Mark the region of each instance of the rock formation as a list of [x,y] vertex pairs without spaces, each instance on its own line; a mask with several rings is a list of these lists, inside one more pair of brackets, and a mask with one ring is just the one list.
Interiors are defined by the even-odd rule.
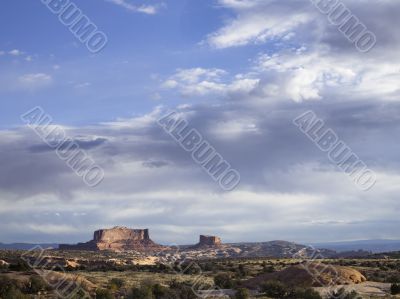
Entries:
[[83,250],[96,251],[100,250],[121,251],[152,251],[162,249],[162,246],[155,243],[150,239],[148,229],[132,229],[125,227],[115,227],[110,229],[103,229],[95,231],[94,234],[93,240],[85,243],[79,243],[75,245],[60,244],[59,249],[62,250]]
[[215,236],[204,235],[200,235],[199,242],[199,243],[192,247],[195,248],[201,248],[214,247],[218,247],[222,245],[221,239],[219,237]]
[[216,236],[212,236],[200,235],[199,245],[212,246],[216,246],[221,245],[221,240],[220,238]]

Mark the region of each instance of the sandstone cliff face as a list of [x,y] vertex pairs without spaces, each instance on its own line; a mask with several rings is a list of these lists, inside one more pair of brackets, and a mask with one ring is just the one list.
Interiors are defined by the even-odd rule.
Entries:
[[223,244],[222,243],[220,238],[216,236],[212,236],[200,235],[199,245],[211,246],[215,246]]
[[128,251],[132,250],[139,251],[153,251],[162,249],[162,246],[155,243],[150,239],[148,229],[132,229],[125,227],[115,227],[111,229],[104,229],[95,231],[94,234],[93,240],[85,243],[79,243],[76,245],[71,245],[61,244],[59,247],[60,250],[87,250],[94,251],[99,250],[122,251]]

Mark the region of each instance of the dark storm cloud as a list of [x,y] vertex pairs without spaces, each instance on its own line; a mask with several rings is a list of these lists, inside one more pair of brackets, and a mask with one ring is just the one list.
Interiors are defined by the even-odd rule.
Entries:
[[[63,150],[69,149],[74,143],[78,145],[81,149],[85,150],[89,150],[93,148],[97,147],[103,144],[108,140],[104,138],[96,138],[92,140],[79,140],[81,139],[66,140],[57,148],[62,151]],[[29,149],[33,152],[36,153],[50,151],[55,151],[53,150],[55,149],[48,145],[43,142],[43,144],[34,145]]]
[[[333,167],[326,154],[322,152],[292,124],[292,120],[310,108],[331,128],[367,163],[379,169],[395,171],[399,165],[396,155],[398,148],[397,141],[392,137],[399,133],[399,123],[400,103],[381,103],[372,100],[368,102],[319,102],[299,104],[289,101],[274,104],[255,111],[252,107],[246,107],[239,103],[223,105],[218,107],[196,106],[180,110],[185,115],[191,126],[197,129],[241,174],[243,186],[286,192],[305,191],[292,189],[290,184],[281,187],[278,182],[265,180],[265,175],[281,172],[288,172],[294,165],[305,165],[316,161],[321,165],[325,165],[329,171]],[[111,170],[124,162],[138,162],[146,168],[167,168],[172,165],[187,172],[184,177],[188,184],[213,185],[213,181],[202,172],[200,167],[192,161],[190,155],[182,150],[157,124],[155,115],[153,121],[139,127],[122,128],[112,125],[81,130],[90,136],[105,136],[97,150],[89,152],[100,165]],[[75,182],[74,175],[52,151],[39,152],[31,152],[33,145],[25,142],[12,145],[19,151],[3,151],[1,187],[5,190],[19,188],[23,185],[26,191],[31,186],[35,189],[50,190],[67,191],[55,182],[57,178]],[[255,126],[255,131],[242,131],[228,138],[217,128],[243,119]],[[146,189],[147,183],[140,187],[133,183],[132,187]],[[104,184],[108,186],[108,181],[106,177]],[[161,176],[159,183],[163,185]]]
[[[340,1],[343,3],[349,8],[353,15],[357,17],[368,29],[376,35],[377,39],[377,44],[372,55],[382,55],[382,52],[390,53],[399,48],[400,42],[399,36],[394,29],[400,27],[400,21],[398,17],[399,3],[395,1],[387,0],[371,2],[359,0],[353,0],[349,1]],[[344,38],[337,28],[337,26],[328,25],[324,34],[322,37],[322,42],[327,43],[335,52],[340,51],[351,53],[354,49],[353,45]]]

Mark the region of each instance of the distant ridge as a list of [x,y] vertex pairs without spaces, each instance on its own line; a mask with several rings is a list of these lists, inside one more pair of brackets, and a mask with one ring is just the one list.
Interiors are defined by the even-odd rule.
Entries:
[[[362,240],[354,241],[332,242],[326,242],[312,243],[309,245],[321,250],[321,252],[328,256],[334,256],[334,252],[341,253],[352,252],[357,255],[357,251],[365,251],[364,254],[370,252],[374,254],[377,253],[381,253],[400,252],[400,240],[392,240],[378,239],[376,240]],[[245,242],[225,243],[224,246],[233,246],[238,247],[245,251],[250,255],[261,256],[266,254],[269,255],[283,255],[287,256],[297,250],[299,250],[308,246],[285,241],[268,241],[266,242]],[[36,246],[40,246],[45,249],[58,249],[60,244],[54,243],[0,243],[0,250],[28,250],[33,248]],[[189,247],[192,247],[196,245],[183,245],[179,247],[185,250]],[[148,233],[143,232],[144,239],[148,238]]]
[[35,247],[39,246],[43,248],[44,249],[58,249],[59,245],[60,244],[50,243],[12,243],[8,244],[0,243],[0,250],[29,250]]
[[367,240],[349,241],[337,242],[315,243],[311,245],[317,248],[323,248],[338,251],[336,252],[353,251],[362,250],[369,251],[373,253],[380,253],[387,252],[400,251],[400,240],[391,240],[379,239],[377,240]]

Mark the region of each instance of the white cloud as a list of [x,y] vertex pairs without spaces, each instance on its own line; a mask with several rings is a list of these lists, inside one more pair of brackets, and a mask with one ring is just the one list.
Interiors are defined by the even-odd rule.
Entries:
[[151,94],[150,98],[153,100],[158,101],[162,99],[162,96],[157,92],[152,94]]
[[166,80],[164,83],[163,81],[162,87],[170,89],[177,87],[179,84],[176,80],[170,79]]
[[162,3],[155,5],[144,5],[146,4],[140,5],[135,5],[130,3],[126,0],[105,0],[112,3],[113,3],[126,9],[130,11],[152,15],[157,14],[162,7],[164,7],[164,4]]
[[74,86],[74,87],[78,89],[79,89],[91,86],[91,83],[89,82],[85,82],[77,84]]
[[[304,10],[298,9],[288,10],[289,6],[280,4],[275,1],[267,0],[268,1],[248,0],[244,1],[228,0],[220,0],[219,4],[224,7],[232,9],[238,16],[228,21],[226,25],[221,28],[207,37],[207,42],[212,46],[219,49],[250,44],[262,43],[275,38],[288,38],[294,35],[293,30],[300,25],[305,24],[311,21],[312,17],[311,13]],[[296,3],[293,7],[297,7]]]
[[393,59],[390,63],[384,58],[379,56],[337,55],[332,55],[331,49],[324,47],[315,47],[309,50],[291,50],[283,51],[270,55],[268,54],[262,55],[257,59],[255,70],[259,76],[268,76],[270,80],[267,85],[271,83],[271,77],[277,80],[277,87],[281,95],[285,95],[289,98],[297,102],[308,100],[319,100],[323,98],[331,98],[336,94],[346,95],[350,93],[354,95],[346,100],[350,101],[359,98],[364,98],[375,97],[376,100],[399,101],[397,95],[400,89],[398,83],[400,80],[400,60]]
[[28,55],[27,53],[22,51],[18,49],[11,49],[13,50],[5,51],[0,51],[0,56],[5,55],[7,55],[6,54],[10,56],[17,57],[25,56],[25,58],[22,58],[26,61],[29,62],[33,61],[33,57],[37,55],[31,56],[33,55]]
[[241,119],[226,120],[218,122],[213,125],[213,132],[218,138],[225,139],[238,138],[242,135],[257,134],[259,133],[259,129],[256,124],[254,120],[250,119],[243,118]]
[[[211,232],[233,241],[282,239],[320,241],[343,238],[349,239],[397,237],[400,183],[397,136],[399,132],[400,107],[398,86],[400,66],[396,44],[396,26],[386,26],[379,36],[382,44],[373,53],[360,55],[351,45],[328,26],[316,27],[318,32],[298,30],[311,20],[307,14],[315,12],[309,1],[239,0],[219,0],[221,4],[237,13],[236,17],[208,37],[214,47],[221,48],[265,42],[271,39],[282,38],[280,45],[257,57],[242,75],[217,68],[200,68],[179,69],[164,81],[163,87],[191,96],[212,95],[211,99],[223,97],[226,101],[211,105],[181,105],[178,110],[224,157],[241,174],[242,182],[234,192],[224,193],[202,170],[156,123],[163,110],[158,107],[148,114],[87,127],[69,128],[69,132],[87,145],[100,136],[106,140],[101,146],[91,146],[90,155],[105,169],[106,179],[94,190],[87,190],[80,180],[47,148],[38,144],[32,133],[21,128],[10,131],[0,131],[0,172],[0,224],[3,229],[2,240],[14,238],[16,234],[41,236],[50,232],[53,238],[73,235],[80,241],[94,229],[114,225],[149,226],[156,241],[188,243],[197,233]],[[331,165],[329,159],[292,125],[292,119],[311,107],[327,122],[378,175],[378,183],[368,193],[361,192],[346,175]],[[51,76],[39,73],[20,76],[24,86],[53,81]],[[77,210],[87,216],[73,220]],[[385,33],[388,29],[390,38],[384,43]],[[377,14],[386,0],[372,12]],[[19,221],[19,230],[12,225]],[[55,211],[61,211],[60,216],[54,216]],[[266,20],[260,18],[264,11]]]
[[305,100],[316,100],[321,99],[321,92],[327,87],[339,86],[341,84],[355,85],[358,78],[357,76],[358,66],[349,64],[345,61],[327,55],[322,51],[317,50],[313,51],[298,50],[296,51],[288,51],[271,55],[263,55],[259,57],[256,68],[261,74],[265,74],[279,78],[280,82],[278,86],[280,93],[297,102]]
[[52,224],[48,223],[50,224],[27,224],[26,227],[29,230],[36,232],[53,235],[62,234],[67,234],[75,232],[77,232],[78,229],[70,225],[58,225]]
[[8,53],[13,56],[19,56],[23,54],[23,52],[17,49],[14,49],[8,52]]
[[44,73],[33,73],[31,74],[26,74],[19,77],[18,79],[20,86],[21,86],[28,89],[35,89],[45,87],[51,84],[53,80],[52,76]]
[[142,5],[138,7],[137,6],[137,11],[143,13],[152,15],[157,13],[159,9],[159,7],[158,6],[148,5]]
[[[398,9],[398,1],[382,1],[373,12],[367,9],[363,1],[349,0],[347,4],[359,19],[368,23],[368,28],[374,32],[378,38],[378,43],[371,53],[361,55],[354,46],[335,26],[331,26],[327,16],[323,15],[307,0],[288,1],[274,0],[218,0],[219,5],[234,12],[234,17],[230,19],[220,28],[207,36],[206,41],[213,47],[220,49],[268,42],[275,47],[255,60],[255,66],[246,76],[253,80],[260,79],[257,96],[271,98],[288,98],[298,102],[309,100],[320,100],[325,97],[347,96],[349,101],[355,98],[369,98],[374,96],[376,100],[399,101],[400,61],[398,54],[400,47],[400,41],[393,30],[399,22],[398,18],[391,12]],[[201,84],[194,86],[188,84],[184,87],[177,85],[182,90],[186,89],[198,91],[204,89]],[[225,86],[213,86],[214,90],[225,90],[233,83],[224,80]],[[254,91],[250,86],[247,90],[254,95]]]
[[233,78],[227,78],[228,74],[225,70],[213,68],[214,69],[194,68],[189,69],[178,69],[176,73],[165,81],[162,85],[163,88],[170,89],[175,89],[185,96],[203,96],[211,94],[224,95],[231,93],[235,93],[248,92],[255,88],[259,81],[258,79],[248,78],[244,75],[238,75]]
[[174,77],[175,78],[184,82],[189,83],[197,83],[204,80],[219,80],[222,76],[226,74],[227,72],[221,69],[215,69],[194,68],[190,69],[178,69]]

